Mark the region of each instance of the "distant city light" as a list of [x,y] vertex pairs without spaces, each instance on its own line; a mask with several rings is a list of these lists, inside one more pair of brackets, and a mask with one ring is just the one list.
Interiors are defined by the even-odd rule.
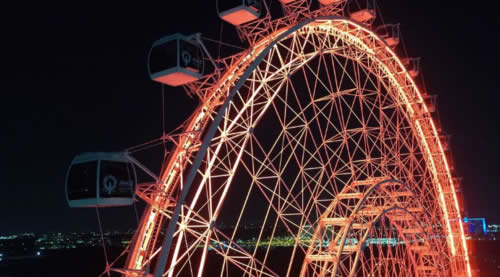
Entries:
[[41,255],[41,252],[39,251],[37,251],[36,255],[39,256]]
[[500,225],[498,224],[491,224],[489,225],[488,226],[488,233],[495,233],[500,232]]

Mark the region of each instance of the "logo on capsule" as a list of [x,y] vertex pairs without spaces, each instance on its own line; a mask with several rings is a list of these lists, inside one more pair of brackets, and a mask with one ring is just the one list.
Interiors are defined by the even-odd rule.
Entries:
[[192,59],[191,53],[189,51],[185,50],[182,51],[182,56],[183,62],[185,65],[189,65],[191,63]]
[[108,195],[111,195],[116,189],[118,183],[117,179],[113,176],[112,175],[108,175],[104,177],[103,182],[103,188],[104,192]]

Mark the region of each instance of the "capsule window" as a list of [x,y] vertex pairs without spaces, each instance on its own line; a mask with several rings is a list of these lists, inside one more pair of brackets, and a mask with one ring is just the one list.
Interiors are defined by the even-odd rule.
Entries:
[[96,197],[97,167],[97,161],[91,161],[72,165],[68,177],[67,185],[67,189],[68,199],[71,200],[94,198]]
[[188,70],[198,73],[201,73],[203,69],[203,58],[200,47],[184,40],[179,40],[180,48],[179,46],[180,51],[179,60],[180,67],[185,68]]
[[129,163],[110,161],[101,161],[100,184],[99,194],[101,198],[128,197],[133,197],[135,190],[135,180],[133,172]]
[[163,38],[155,42],[152,47],[149,57],[149,71],[151,79],[161,83],[173,86],[183,85],[200,79],[203,75],[203,55],[202,48],[196,40],[179,34],[175,34]]
[[135,198],[135,191],[137,182],[135,168],[126,155],[122,153],[108,153],[101,152],[97,153],[82,153],[74,158],[67,174],[66,183],[66,194],[69,207],[112,207],[132,205]]
[[153,47],[151,51],[150,70],[152,74],[160,72],[164,70],[177,67],[177,40],[172,40],[174,41],[169,41],[157,46]]

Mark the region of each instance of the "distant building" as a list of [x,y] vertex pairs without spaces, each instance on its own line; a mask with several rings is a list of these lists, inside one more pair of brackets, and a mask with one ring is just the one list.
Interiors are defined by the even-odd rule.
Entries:
[[462,221],[468,226],[467,230],[469,235],[486,235],[488,231],[485,218],[471,218],[465,217]]

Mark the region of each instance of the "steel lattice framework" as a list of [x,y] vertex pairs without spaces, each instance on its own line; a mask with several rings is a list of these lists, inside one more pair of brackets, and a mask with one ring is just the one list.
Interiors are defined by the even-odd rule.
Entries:
[[[128,276],[146,276],[150,270],[157,276],[241,275],[246,276],[324,276],[471,276],[455,187],[439,132],[421,93],[406,68],[390,46],[366,25],[344,16],[344,1],[309,12],[309,1],[303,0],[285,6],[286,17],[271,21],[269,16],[238,28],[240,35],[250,43],[250,49],[218,61],[219,70],[185,87],[189,92],[199,96],[202,102],[173,140],[176,146],[163,166],[160,183],[141,186],[137,194],[148,203],[137,231],[127,251],[126,269],[117,270]],[[286,238],[289,246],[278,255],[271,253]],[[255,231],[251,247],[244,238],[250,225]]]

